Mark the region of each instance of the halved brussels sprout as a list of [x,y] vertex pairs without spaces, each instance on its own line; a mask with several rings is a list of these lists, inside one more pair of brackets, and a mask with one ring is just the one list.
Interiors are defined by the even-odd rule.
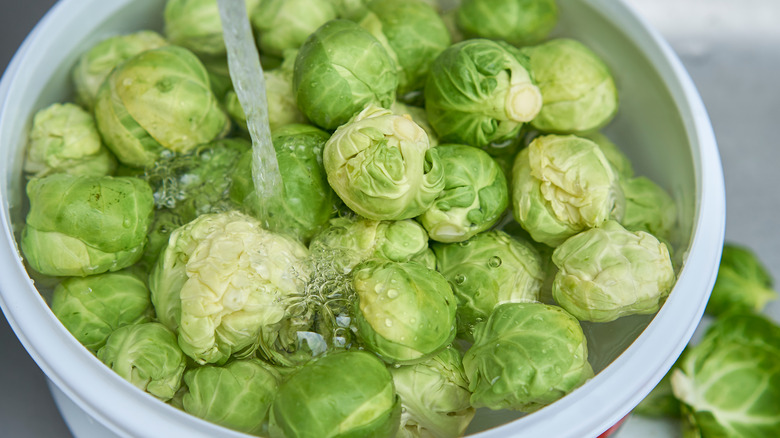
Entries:
[[514,47],[504,42],[484,39],[473,39],[454,44],[442,52],[433,62],[424,90],[426,111],[430,122],[442,142],[464,144],[479,147],[485,147],[494,142],[501,142],[515,137],[524,123],[532,120],[542,108],[542,96],[534,81],[528,59]]
[[226,135],[230,127],[230,120],[223,111],[210,87],[208,73],[199,59],[186,49],[175,46],[166,46],[156,49],[145,51],[129,59],[114,70],[100,88],[95,106],[96,123],[105,143],[123,164],[138,167],[151,166],[164,152],[187,153],[199,145]]
[[228,428],[251,434],[258,435],[262,432],[264,424],[267,420],[267,415],[279,385],[281,377],[271,366],[257,359],[235,360],[223,366],[208,365],[188,370],[182,375],[186,388],[182,398],[182,409],[188,413]]
[[294,67],[293,88],[299,108],[313,123],[324,129],[332,130],[347,122],[367,105],[371,104],[389,108],[395,99],[395,93],[398,83],[398,75],[393,60],[378,40],[367,31],[352,21],[337,19],[326,23],[309,36],[299,50]]
[[444,172],[444,189],[436,199],[431,207],[418,218],[427,231],[431,239],[441,242],[460,242],[492,227],[501,217],[508,205],[508,191],[506,178],[498,163],[482,150],[471,146],[449,144],[436,147]]
[[555,0],[464,0],[458,8],[456,17],[458,26],[468,38],[485,38],[503,40],[516,46],[536,44],[545,39],[557,24],[558,18],[558,9]]
[[99,88],[114,68],[130,58],[144,51],[164,46],[169,44],[161,35],[153,31],[143,30],[138,32],[110,37],[98,43],[80,56],[72,74],[76,97],[75,101],[89,110],[93,108]]
[[413,220],[387,221],[376,221],[360,218],[339,217],[330,220],[330,226],[314,237],[308,248],[313,252],[321,252],[333,254],[345,271],[350,271],[359,263],[372,258],[381,258],[398,262],[405,262],[428,257],[428,235],[422,226]]
[[593,371],[587,359],[587,341],[578,321],[560,307],[537,303],[505,303],[497,307],[487,320],[477,325],[474,331],[474,344],[465,354],[463,361],[465,371],[470,383],[471,403],[475,408],[508,409],[529,412],[537,410],[561,398],[593,376]]
[[368,352],[362,351],[347,351],[323,356],[305,365],[293,373],[281,384],[271,407],[269,429],[271,438],[293,437],[304,438],[361,437],[390,438],[395,436],[399,426],[401,405],[395,390],[392,377],[382,362]]
[[437,150],[431,147],[426,132],[409,118],[396,115],[389,110],[369,105],[346,124],[338,128],[325,145],[323,160],[329,183],[348,207],[361,216],[376,220],[400,220],[418,216],[430,207],[444,187],[444,174]]
[[625,206],[620,223],[626,228],[632,231],[644,231],[654,235],[660,240],[667,242],[671,241],[673,229],[677,222],[677,210],[675,202],[664,189],[648,178],[644,177],[629,178],[621,178],[620,185],[625,201]]
[[[286,316],[284,297],[301,292],[308,273],[303,261],[309,252],[299,242],[265,230],[255,218],[233,211],[223,213],[202,215],[173,232],[150,275],[150,286],[152,299],[159,321],[178,333],[179,344],[184,352],[198,363],[225,363],[232,355],[240,358],[251,356],[258,348],[265,349],[276,341],[281,324]],[[263,355],[270,356],[270,352],[263,350]]]
[[370,351],[375,352],[387,363],[409,364],[421,361],[437,353],[451,342],[455,335],[455,320],[456,302],[449,285],[441,274],[418,263],[412,262],[396,262],[377,259],[372,259],[357,265],[352,272],[353,286],[358,298],[354,303],[354,313],[358,336]]
[[436,255],[438,269],[450,283],[458,303],[457,310],[458,336],[471,340],[474,326],[488,317],[495,307],[505,302],[532,302],[539,301],[541,287],[544,280],[541,257],[537,251],[529,242],[511,237],[502,231],[495,230],[482,233],[464,242],[449,244],[434,244],[433,249]]
[[150,321],[153,313],[149,290],[146,284],[145,277],[131,269],[116,272],[84,277],[71,277],[64,280],[54,289],[51,304],[51,310],[59,320],[80,343],[93,352],[102,347],[110,334],[119,327]]
[[281,56],[287,49],[297,49],[303,44],[307,37],[328,21],[337,18],[337,11],[330,0],[259,0],[259,5],[251,11],[250,19],[257,36],[258,46],[261,52]]
[[[226,51],[217,0],[167,0],[163,16],[164,18],[165,34],[172,43],[186,48],[201,55],[225,55]],[[256,8],[260,0],[246,0],[245,5],[249,15]]]
[[30,131],[24,166],[24,171],[38,178],[53,173],[67,173],[99,176],[112,174],[117,166],[116,159],[103,145],[92,115],[73,103],[56,104],[56,103],[37,112],[33,119],[33,124]]
[[418,364],[388,368],[393,377],[394,385],[402,403],[401,426],[397,438],[433,437],[442,438],[462,436],[475,414],[475,410],[470,403],[471,394],[468,388],[469,384],[464,371],[460,354],[455,348],[445,348],[442,352]]
[[578,134],[597,130],[607,124],[616,114],[618,107],[618,93],[610,70],[594,52],[577,40],[560,38],[552,40],[536,46],[523,48],[522,52],[530,58],[530,68],[533,72],[544,100],[544,104],[536,117],[531,123],[533,127],[543,132]]
[[599,322],[611,321],[626,315],[655,313],[670,292],[676,278],[667,246],[650,234],[642,231],[630,232],[614,221],[607,221],[602,225],[575,235],[556,248],[553,254],[553,261],[559,269],[553,284],[553,296],[557,303],[580,320]]
[[597,226],[611,217],[618,215],[623,202],[618,177],[604,155],[595,143],[585,138],[569,136],[546,135],[534,139],[526,149],[521,150],[515,160],[512,172],[512,200],[514,217],[529,233],[534,240],[555,247],[571,236],[584,229]]
[[396,64],[399,81],[397,91],[398,96],[404,96],[411,92],[418,92],[422,90],[432,62],[437,56],[451,44],[449,33],[444,23],[434,8],[419,0],[374,0],[367,3],[363,16],[355,20],[379,40]]
[[[272,202],[273,206],[267,207],[269,227],[275,230],[282,230],[304,241],[308,241],[317,231],[321,229],[336,212],[335,203],[336,197],[328,182],[322,162],[322,151],[329,134],[313,126],[300,124],[291,124],[278,129],[273,133],[272,139],[283,183],[282,195]],[[237,203],[244,206],[249,213],[259,218],[262,211],[261,202],[255,190],[252,175],[253,152],[250,148],[244,153],[234,172],[230,196]]]
[[92,176],[63,174],[54,174],[46,177],[33,179],[27,183],[27,194],[30,200],[30,208],[21,237],[21,247],[26,260],[34,270],[42,274],[54,276],[84,276],[119,270],[134,264],[142,255],[154,207],[152,191],[147,183],[137,178],[129,177]]
[[760,312],[764,309],[767,303],[778,298],[778,294],[773,288],[773,279],[766,267],[752,250],[732,243],[726,243],[723,248],[717,278],[707,305],[706,312],[715,316],[719,316],[734,310]]
[[97,357],[115,372],[138,388],[147,392],[164,401],[171,400],[181,386],[182,376],[186,366],[185,356],[177,344],[175,334],[162,324],[155,322],[144,323],[124,326],[117,329],[109,336],[104,346],[98,350]]

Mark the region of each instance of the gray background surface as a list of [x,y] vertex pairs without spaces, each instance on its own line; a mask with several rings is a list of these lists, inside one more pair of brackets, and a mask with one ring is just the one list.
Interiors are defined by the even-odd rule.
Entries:
[[[727,240],[747,246],[755,250],[776,278],[780,280],[780,234],[777,217],[780,213],[780,170],[780,142],[776,131],[780,128],[780,85],[777,81],[780,62],[780,0],[626,0],[665,36],[685,64],[698,88],[711,117],[720,148],[726,181],[727,201]],[[43,375],[18,341],[3,316],[0,320],[0,437],[70,437],[69,433],[50,396]],[[52,5],[54,0],[0,0],[0,71],[4,71],[14,52],[35,24]],[[646,424],[632,420],[619,437],[674,437],[674,429],[664,425]],[[780,303],[770,304],[768,313],[780,320]]]

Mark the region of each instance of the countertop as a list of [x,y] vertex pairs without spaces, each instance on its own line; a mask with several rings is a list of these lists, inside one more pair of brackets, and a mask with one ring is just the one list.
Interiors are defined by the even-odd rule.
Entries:
[[[699,90],[712,121],[721,154],[726,182],[727,208],[726,240],[752,248],[757,253],[776,279],[780,279],[780,235],[778,231],[780,211],[780,143],[775,132],[780,126],[780,87],[776,79],[780,66],[780,1],[767,0],[625,0],[661,32],[681,58]],[[48,391],[44,375],[22,347],[3,316],[0,325],[0,436],[18,438],[39,437],[62,438],[71,436]],[[16,49],[35,24],[52,5],[54,0],[0,0],[0,71],[4,70]],[[650,423],[633,417],[620,432],[620,438],[676,437],[676,429],[667,424]],[[780,321],[780,302],[773,302],[766,312]]]

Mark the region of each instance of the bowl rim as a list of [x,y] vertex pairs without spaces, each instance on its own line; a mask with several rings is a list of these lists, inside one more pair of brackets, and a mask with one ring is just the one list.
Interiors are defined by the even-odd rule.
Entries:
[[[665,375],[689,341],[701,318],[715,280],[725,232],[725,187],[723,173],[714,133],[705,107],[691,78],[668,43],[629,6],[621,0],[581,0],[602,13],[609,3],[609,22],[621,22],[626,35],[654,64],[678,108],[692,150],[697,184],[695,190],[697,203],[689,250],[673,290],[702,290],[695,300],[685,300],[682,293],[672,293],[655,318],[628,348],[590,381],[555,403],[555,409],[545,409],[500,426],[471,435],[477,437],[503,437],[508,435],[547,436],[574,438],[597,436],[624,417]],[[0,182],[0,228],[0,266],[4,267],[0,281],[0,307],[21,343],[52,383],[92,417],[119,436],[180,436],[184,430],[191,437],[221,436],[243,437],[247,435],[224,428],[185,413],[135,389],[131,384],[112,372],[75,340],[55,317],[27,274],[16,246],[8,210],[7,186]],[[93,0],[60,0],[43,18],[24,41],[10,62],[0,82],[0,144],[3,144],[10,95],[25,66],[41,61],[33,51],[58,22],[75,20],[88,9],[104,20],[133,0],[114,2],[97,2]],[[667,345],[663,355],[642,346],[648,345]],[[620,391],[626,381],[634,381],[635,392]],[[681,334],[680,338],[670,340],[667,335],[669,331]],[[89,373],[90,379],[80,378]]]

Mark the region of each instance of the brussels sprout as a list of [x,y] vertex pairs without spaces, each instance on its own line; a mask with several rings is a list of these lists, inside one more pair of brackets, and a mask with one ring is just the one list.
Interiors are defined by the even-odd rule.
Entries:
[[437,259],[438,269],[451,284],[458,305],[457,311],[458,335],[466,339],[471,339],[471,332],[475,324],[487,318],[497,305],[508,302],[533,302],[539,300],[541,287],[544,279],[541,257],[535,248],[527,241],[514,238],[503,232],[495,230],[479,234],[467,241],[455,244],[434,244],[433,248]]
[[154,207],[152,192],[148,184],[140,179],[128,177],[92,176],[77,176],[66,174],[54,174],[46,177],[33,179],[27,185],[27,194],[30,200],[30,208],[22,234],[21,247],[27,261],[34,270],[42,274],[56,276],[84,276],[119,270],[134,264],[142,255]]
[[150,321],[153,313],[149,292],[144,277],[130,269],[117,272],[101,274],[82,278],[78,277],[70,277],[61,282],[54,290],[51,303],[51,310],[59,320],[80,343],[93,352],[102,347],[110,334],[119,327]]
[[110,37],[98,43],[80,56],[73,71],[72,76],[75,89],[75,101],[89,110],[93,108],[99,88],[114,68],[130,58],[144,51],[161,47],[169,43],[158,33],[146,29],[138,32]]
[[259,6],[253,9],[250,16],[251,23],[257,35],[258,46],[261,52],[280,56],[288,49],[297,49],[303,44],[307,37],[328,21],[337,18],[337,12],[330,0],[259,0]]
[[377,38],[395,62],[398,73],[398,83],[397,94],[402,97],[411,92],[421,91],[433,60],[451,44],[449,33],[444,23],[434,8],[419,0],[374,0],[367,3],[364,15],[358,20],[359,24]]
[[436,147],[443,167],[445,184],[444,189],[436,199],[432,207],[425,211],[419,218],[431,239],[441,242],[458,242],[466,240],[477,234],[490,228],[498,221],[508,206],[508,192],[506,178],[497,162],[482,150],[470,146],[449,144]]
[[458,26],[468,38],[483,38],[503,40],[517,46],[535,44],[539,43],[547,37],[558,22],[558,9],[555,0],[464,0],[457,10],[456,20]]
[[327,252],[337,254],[336,258],[345,271],[351,271],[357,264],[370,258],[379,258],[399,262],[404,262],[417,259],[425,259],[429,257],[428,236],[423,227],[413,220],[390,221],[376,221],[359,218],[338,217],[330,220],[329,227],[315,236],[309,246],[312,252]]
[[523,48],[522,52],[529,57],[531,69],[541,91],[544,103],[539,113],[531,123],[533,127],[543,132],[566,133],[584,133],[597,130],[607,124],[617,112],[618,104],[618,93],[612,76],[608,68],[600,58],[587,47],[578,41],[570,39],[554,39],[537,46]]
[[453,348],[446,348],[440,353],[423,362],[413,365],[389,368],[402,405],[401,426],[397,438],[411,438],[420,437],[443,438],[462,436],[475,414],[475,410],[470,404],[470,394],[459,352]]
[[667,373],[654,389],[635,407],[632,413],[651,418],[661,418],[665,417],[674,418],[680,418],[682,414],[682,407],[680,402],[674,395],[671,382],[671,375],[677,367],[676,363],[668,374]]
[[293,80],[293,89],[299,108],[313,123],[324,129],[332,130],[347,122],[367,105],[373,104],[387,108],[393,103],[398,82],[398,75],[393,60],[375,37],[355,23],[350,21],[338,19],[329,21],[311,34],[301,47],[296,58]]
[[433,62],[424,90],[426,111],[431,124],[439,135],[440,141],[483,147],[495,142],[500,142],[516,137],[524,122],[532,121],[542,107],[542,96],[533,79],[527,58],[515,48],[503,42],[484,39],[473,39],[454,44],[442,52]]
[[463,359],[464,368],[472,390],[471,403],[475,408],[508,409],[529,412],[537,410],[561,398],[593,376],[593,371],[587,360],[587,341],[577,320],[560,307],[537,303],[505,303],[496,307],[487,320],[477,325],[474,330],[475,343],[466,353]]
[[328,0],[334,7],[339,18],[354,20],[359,17],[366,13],[366,6],[371,0]]
[[534,240],[556,248],[567,238],[587,228],[593,227],[618,214],[622,199],[618,178],[608,161],[596,144],[589,140],[574,136],[547,135],[535,138],[527,148],[522,150],[516,157],[512,171],[512,204],[514,218],[527,230]]
[[[186,48],[196,53],[206,55],[226,55],[226,50],[220,16],[216,0],[167,0],[163,16],[164,20],[165,34],[172,43]],[[246,0],[245,3],[248,13],[252,12],[261,0]]]
[[622,215],[621,224],[626,228],[632,231],[644,231],[654,235],[660,240],[668,242],[671,238],[672,232],[677,220],[677,209],[674,201],[665,190],[651,180],[645,177],[627,179],[621,178],[619,183],[625,200],[625,204]]
[[267,414],[279,384],[280,375],[268,365],[257,359],[247,359],[234,361],[221,367],[208,365],[186,371],[183,377],[186,388],[182,398],[183,410],[193,415],[226,427],[251,434],[259,435],[267,418]]
[[228,66],[227,55],[221,55],[209,56],[205,55],[198,56],[207,72],[211,89],[215,96],[219,100],[225,100],[227,93],[234,89]]
[[674,394],[683,403],[684,419],[690,436],[738,438],[747,437],[774,437],[780,429],[780,335],[780,327],[764,317],[756,314],[733,314],[717,319],[697,345],[686,349],[671,377]]
[[773,285],[773,278],[761,261],[751,250],[731,243],[725,243],[723,250],[717,277],[706,310],[708,314],[719,316],[733,310],[761,312],[767,303],[778,298],[778,293],[772,289]]
[[391,106],[390,110],[394,114],[410,118],[425,131],[428,136],[431,147],[434,147],[438,145],[438,138],[436,133],[428,121],[427,114],[424,108],[406,104],[396,101]]
[[338,128],[326,144],[323,153],[323,160],[329,183],[345,204],[359,215],[376,220],[400,220],[418,216],[430,207],[444,187],[444,175],[442,166],[435,148],[431,148],[424,130],[408,118],[394,114],[390,111],[370,105],[348,123]]
[[165,150],[186,154],[198,145],[209,142],[226,134],[230,127],[229,119],[220,107],[210,87],[207,71],[197,57],[185,49],[173,45],[146,51],[128,60],[115,69],[100,88],[95,106],[95,112],[98,129],[106,144],[122,163],[138,167],[151,166]]
[[371,259],[356,266],[353,271],[353,286],[358,298],[354,304],[354,315],[359,337],[369,350],[374,352],[388,363],[411,364],[425,359],[435,354],[451,342],[455,335],[455,319],[456,303],[450,286],[441,274],[416,262],[396,262],[377,259]]
[[97,357],[110,368],[130,383],[164,401],[171,399],[180,388],[182,376],[186,365],[185,357],[178,345],[174,333],[162,324],[155,322],[123,326],[111,333],[103,347],[98,350]]
[[650,234],[641,231],[630,232],[614,221],[608,221],[599,227],[590,229],[568,239],[554,250],[553,261],[559,269],[553,284],[553,296],[557,303],[580,320],[599,322],[611,321],[626,315],[639,314],[648,314],[656,312],[670,291],[675,281],[675,274],[667,247]]
[[24,166],[24,171],[38,178],[53,173],[67,173],[99,176],[112,174],[117,167],[116,158],[103,146],[92,115],[72,103],[65,104],[54,104],[37,112],[33,119],[33,124],[30,131]]
[[162,252],[150,275],[151,296],[159,321],[178,333],[179,344],[184,352],[198,363],[224,363],[233,355],[240,358],[249,356],[259,347],[265,348],[275,342],[279,328],[285,316],[283,298],[301,291],[307,275],[306,267],[302,261],[307,255],[307,249],[292,239],[264,230],[258,220],[234,211],[203,215],[172,232],[167,246]]
[[621,151],[619,147],[615,144],[606,136],[599,132],[592,132],[584,135],[584,137],[596,143],[615,171],[621,178],[629,179],[634,177],[633,165],[627,156]]
[[193,220],[201,214],[220,212],[233,209],[234,205],[225,198],[231,189],[231,179],[224,176],[232,174],[244,153],[251,151],[251,145],[248,141],[239,139],[224,139],[201,145],[187,155],[166,155],[145,171],[143,177],[153,187],[156,210],[143,258],[151,267],[168,239],[169,234],[178,227]]
[[401,406],[394,387],[392,377],[380,360],[365,351],[347,351],[324,356],[305,365],[292,374],[281,385],[271,407],[269,428],[271,438],[297,437],[302,438],[355,437],[362,436],[380,438],[394,437],[399,427]]
[[[334,205],[336,197],[328,184],[322,162],[322,149],[329,137],[327,133],[313,126],[300,124],[292,124],[280,128],[274,132],[272,140],[283,181],[282,196],[268,208],[270,227],[275,230],[283,230],[307,242],[336,212]],[[255,191],[252,176],[253,151],[250,149],[244,153],[233,175],[233,185],[230,189],[231,199],[242,205],[256,217],[260,217],[261,208],[260,201]]]

